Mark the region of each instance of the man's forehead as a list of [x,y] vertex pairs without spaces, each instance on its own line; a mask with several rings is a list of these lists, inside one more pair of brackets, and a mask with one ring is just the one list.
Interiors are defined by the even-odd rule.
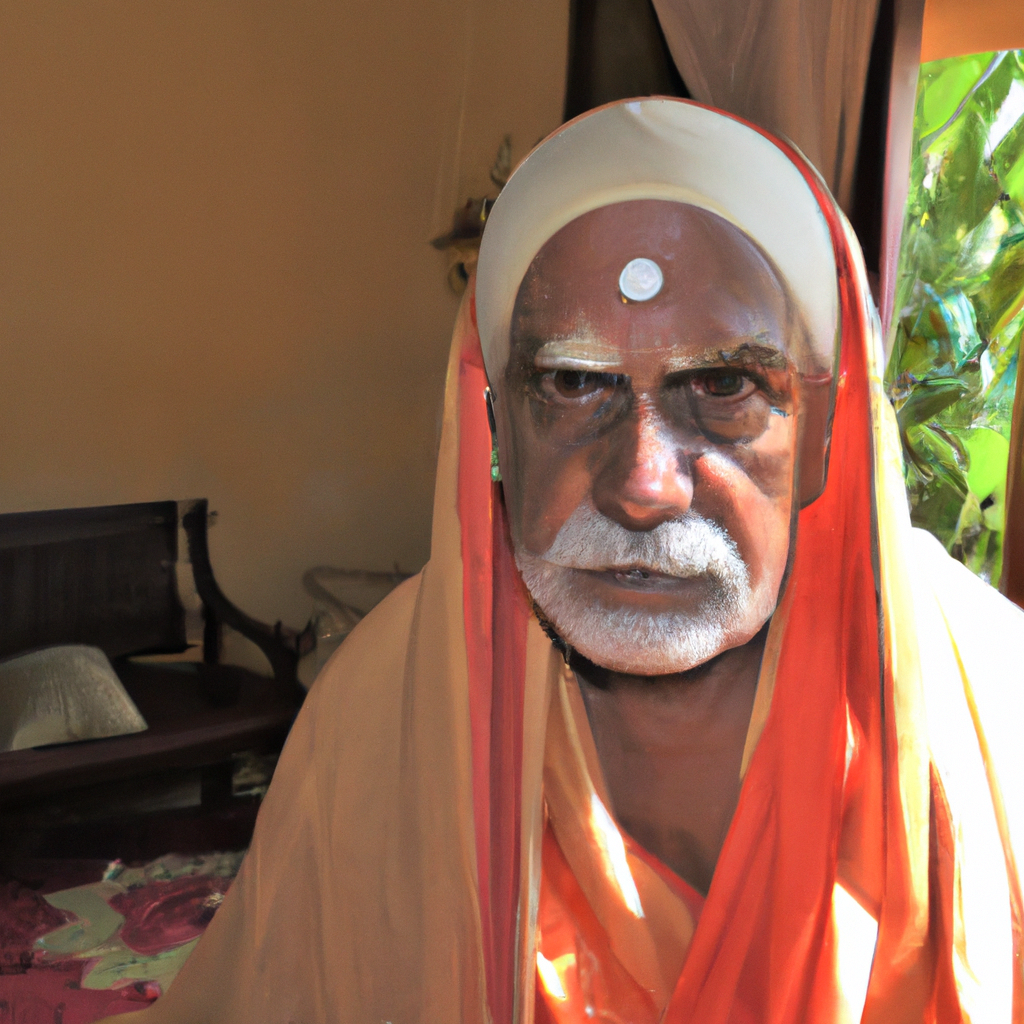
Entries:
[[685,264],[695,256],[726,266],[738,261],[745,270],[775,273],[769,261],[757,245],[737,227],[711,211],[686,203],[653,199],[613,203],[587,212],[569,222],[544,243],[532,262],[530,272],[548,278],[558,278],[574,268],[585,267],[593,271],[614,269],[617,277],[624,265],[622,259],[633,260],[625,254],[648,252],[670,267],[677,262]]
[[[658,351],[681,366],[720,361],[720,354],[784,347],[787,316],[786,298],[774,268],[759,249],[737,228],[708,211],[686,204],[657,200],[639,200],[602,207],[577,218],[554,235],[535,257],[520,287],[512,327],[513,343],[520,353],[566,367],[575,359],[593,368],[604,359],[611,366],[623,351]],[[639,263],[642,276],[627,278]]]

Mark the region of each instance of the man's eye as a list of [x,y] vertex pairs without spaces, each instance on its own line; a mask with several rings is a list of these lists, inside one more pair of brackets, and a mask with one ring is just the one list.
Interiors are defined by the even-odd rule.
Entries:
[[542,380],[542,388],[549,393],[553,392],[561,397],[572,399],[584,398],[615,385],[618,379],[616,375],[574,370],[559,370],[545,374]]
[[756,389],[755,383],[743,374],[726,372],[704,375],[693,380],[692,385],[698,393],[702,392],[712,397],[746,397]]

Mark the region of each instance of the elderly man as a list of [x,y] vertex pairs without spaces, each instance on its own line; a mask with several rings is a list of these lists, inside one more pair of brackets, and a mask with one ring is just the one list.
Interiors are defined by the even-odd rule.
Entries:
[[795,150],[728,116],[683,101],[651,100],[608,106],[564,127],[526,159],[496,203],[453,344],[436,494],[431,562],[356,629],[317,682],[290,738],[237,884],[177,981],[146,1015],[147,1022],[583,1022],[1024,1021],[1020,893],[1012,842],[1023,825],[1016,729],[1024,620],[1016,609],[909,528],[892,419],[877,382],[877,330],[855,241],[819,179]]

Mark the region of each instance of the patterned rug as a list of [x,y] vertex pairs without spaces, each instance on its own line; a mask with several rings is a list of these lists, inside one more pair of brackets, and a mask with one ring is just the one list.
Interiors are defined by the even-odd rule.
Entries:
[[243,851],[186,857],[171,854],[137,868],[115,862],[49,862],[30,878],[0,883],[0,1024],[89,1024],[105,1016],[140,1009],[158,997],[175,977],[220,904],[242,862]]

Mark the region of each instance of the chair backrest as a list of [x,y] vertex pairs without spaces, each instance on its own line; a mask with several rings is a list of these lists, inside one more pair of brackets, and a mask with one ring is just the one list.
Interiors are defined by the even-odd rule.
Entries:
[[179,508],[175,501],[5,514],[0,516],[0,657],[62,642],[97,645],[111,658],[129,654],[179,652],[186,649],[185,612],[178,592],[177,577]]

